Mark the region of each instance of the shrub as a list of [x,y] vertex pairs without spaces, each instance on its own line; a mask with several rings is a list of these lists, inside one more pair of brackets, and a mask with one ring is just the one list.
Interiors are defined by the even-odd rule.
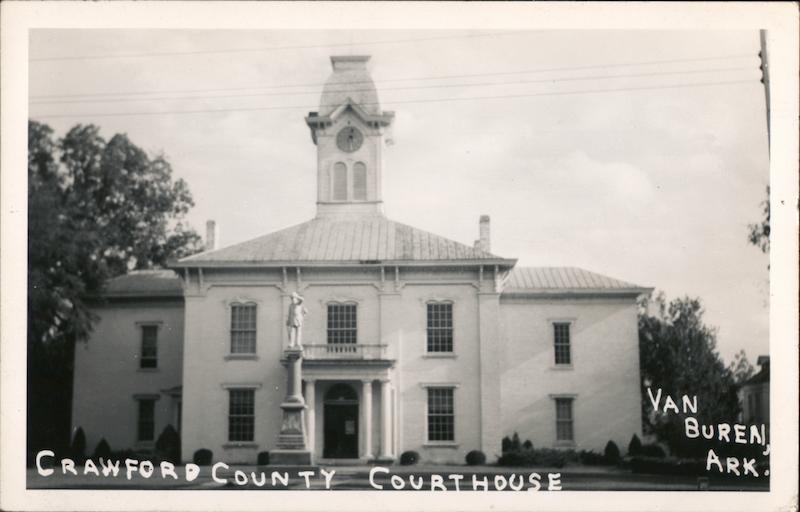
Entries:
[[529,440],[527,440],[522,444],[522,448],[526,450],[533,450],[533,447],[534,449],[532,442]]
[[416,465],[419,461],[419,456],[418,452],[411,450],[402,453],[400,457],[400,465]]
[[177,431],[171,425],[167,425],[160,435],[155,445],[157,454],[162,459],[174,463],[180,463],[180,437]]
[[257,458],[257,464],[260,466],[269,465],[270,461],[269,452],[267,451],[263,451],[258,453]]
[[516,451],[521,449],[521,446],[520,439],[517,432],[514,432],[514,433],[511,440],[510,451]]
[[93,456],[94,459],[100,459],[98,458],[109,459],[111,456],[111,450],[109,444],[103,437],[99,442],[94,451]]
[[504,453],[498,460],[498,465],[503,466],[520,466],[525,467],[540,466],[561,468],[571,459],[575,457],[575,452],[544,448],[544,449],[527,450],[521,449]]
[[511,439],[507,436],[506,436],[502,438],[501,445],[501,449],[502,453],[510,452],[511,450]]
[[419,453],[413,450],[407,450],[401,454],[400,459],[400,465],[414,465],[418,463],[420,459]]
[[578,457],[581,463],[585,465],[603,465],[608,464],[604,455],[591,450],[582,450],[578,453]]
[[630,459],[630,466],[633,473],[642,473],[693,476],[702,475],[706,474],[704,461],[695,459],[656,458],[641,456],[637,456]]
[[466,464],[471,466],[480,465],[484,465],[486,462],[486,457],[484,453],[478,450],[473,450],[466,454]]
[[82,427],[78,427],[75,432],[70,448],[70,453],[72,458],[77,460],[85,458],[86,446],[86,439],[84,431]]
[[193,455],[193,462],[196,464],[201,466],[206,465],[210,465],[213,458],[213,452],[208,449],[200,449],[195,451]]
[[628,456],[633,456],[640,455],[642,450],[642,445],[641,441],[637,435],[633,434],[628,446]]
[[604,456],[608,464],[618,464],[620,460],[620,451],[618,447],[614,441],[609,441],[605,447],[604,452]]
[[663,458],[667,456],[664,450],[660,445],[656,444],[647,444],[642,446],[639,454],[646,457]]

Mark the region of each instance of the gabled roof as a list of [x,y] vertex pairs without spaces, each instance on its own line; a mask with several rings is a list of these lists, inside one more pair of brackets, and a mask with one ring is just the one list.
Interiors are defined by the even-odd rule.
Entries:
[[185,258],[172,266],[179,267],[255,265],[274,266],[304,263],[316,264],[383,263],[440,262],[462,263],[471,262],[513,266],[516,260],[508,260],[479,249],[391,220],[382,215],[368,215],[349,217],[319,217],[307,222],[228,247],[202,253]]
[[576,267],[515,267],[506,281],[503,294],[539,294],[544,295],[573,294],[601,294],[636,295],[649,292],[651,289]]
[[103,290],[102,296],[109,298],[144,297],[183,297],[183,291],[181,281],[174,271],[166,269],[158,270],[136,270],[109,280]]

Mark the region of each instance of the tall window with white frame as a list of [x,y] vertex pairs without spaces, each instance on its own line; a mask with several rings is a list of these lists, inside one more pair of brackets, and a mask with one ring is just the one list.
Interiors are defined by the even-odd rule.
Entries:
[[574,442],[573,397],[560,397],[555,399],[556,415],[556,442],[569,443]]
[[256,304],[251,304],[233,303],[230,308],[231,314],[231,340],[230,350],[231,354],[255,354],[256,350]]
[[137,399],[138,405],[137,432],[137,441],[142,442],[150,442],[154,440],[155,426],[155,399],[143,399]]
[[553,324],[554,330],[554,342],[555,364],[558,365],[567,366],[572,365],[570,335],[570,323],[566,322],[557,322]]
[[228,437],[229,442],[252,442],[254,437],[255,412],[254,407],[255,389],[229,389],[229,396]]
[[428,394],[427,415],[427,436],[429,442],[451,442],[455,441],[454,423],[454,389],[451,387],[431,387],[427,389]]
[[327,344],[357,344],[357,305],[350,303],[329,303],[327,306]]
[[427,302],[427,352],[432,353],[453,353],[453,304],[450,302]]
[[142,325],[141,330],[140,368],[146,369],[153,369],[157,368],[157,355],[158,351],[157,347],[158,327],[155,325]]

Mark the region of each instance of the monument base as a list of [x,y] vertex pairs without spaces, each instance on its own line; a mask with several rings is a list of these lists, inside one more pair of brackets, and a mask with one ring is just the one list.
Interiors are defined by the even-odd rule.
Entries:
[[312,456],[310,451],[306,450],[278,449],[269,451],[269,466],[310,466],[312,463]]

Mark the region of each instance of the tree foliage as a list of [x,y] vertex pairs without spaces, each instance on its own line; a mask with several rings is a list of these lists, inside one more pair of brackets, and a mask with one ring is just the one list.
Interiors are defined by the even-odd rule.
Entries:
[[748,238],[749,242],[762,250],[767,255],[770,249],[770,187],[766,186],[766,199],[761,204],[763,217],[761,222],[748,225],[749,234]]
[[744,350],[742,349],[735,355],[733,360],[729,366],[729,370],[732,374],[733,378],[737,385],[741,384],[750,378],[755,372],[755,368],[749,361]]
[[184,217],[193,204],[187,184],[181,179],[173,180],[171,167],[163,156],[151,157],[122,134],[114,135],[108,142],[101,137],[97,126],[76,125],[61,140],[54,140],[52,128],[30,120],[28,135],[28,397],[29,423],[37,427],[29,431],[29,447],[68,443],[73,343],[87,337],[95,320],[86,304],[86,297],[98,293],[106,280],[132,269],[144,269],[162,266],[170,259],[190,254],[200,249],[200,237],[184,224]]
[[697,455],[704,447],[685,438],[683,428],[684,416],[670,412],[666,414],[655,412],[645,388],[651,387],[654,394],[659,387],[662,391],[662,403],[667,394],[679,401],[682,395],[697,396],[698,410],[695,416],[700,423],[735,422],[739,411],[739,406],[734,379],[730,369],[725,366],[716,350],[716,330],[703,322],[703,308],[699,299],[686,297],[675,299],[668,303],[661,292],[650,303],[646,298],[640,302],[639,322],[640,363],[642,382],[642,414],[645,433],[655,435],[658,439],[667,443],[674,454],[681,455]]

